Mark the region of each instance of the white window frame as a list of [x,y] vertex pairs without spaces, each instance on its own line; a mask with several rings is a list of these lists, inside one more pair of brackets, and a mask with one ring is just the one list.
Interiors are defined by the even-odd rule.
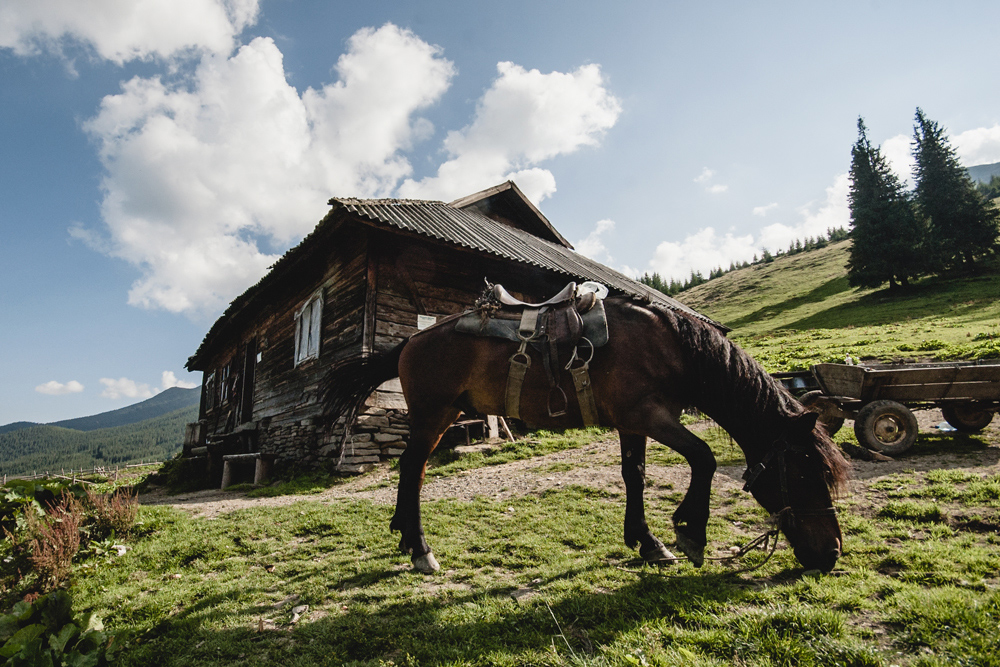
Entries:
[[323,290],[319,289],[295,312],[295,338],[294,365],[298,366],[305,361],[319,357],[322,332]]

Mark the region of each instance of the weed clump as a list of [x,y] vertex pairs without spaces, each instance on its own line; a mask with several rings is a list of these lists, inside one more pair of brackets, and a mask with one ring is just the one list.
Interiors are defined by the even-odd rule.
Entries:
[[16,484],[6,491],[10,512],[4,516],[3,532],[6,539],[2,546],[6,556],[0,563],[0,588],[8,595],[19,590],[30,595],[56,590],[69,584],[75,562],[94,552],[91,547],[103,540],[108,543],[117,536],[126,536],[132,532],[138,513],[138,501],[134,492],[118,490],[109,494],[96,493],[76,485],[63,485],[59,495],[52,497],[53,484],[30,485]]
[[138,514],[138,505],[137,494],[126,489],[119,489],[109,494],[92,493],[89,489],[86,496],[90,511],[91,523],[90,539],[101,539],[114,535],[123,537],[130,534],[136,522]]

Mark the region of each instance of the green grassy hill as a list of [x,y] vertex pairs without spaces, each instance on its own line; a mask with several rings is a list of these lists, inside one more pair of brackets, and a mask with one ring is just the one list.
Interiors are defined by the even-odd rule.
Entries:
[[752,354],[771,372],[805,369],[812,364],[827,361],[842,361],[847,354],[855,358],[884,361],[908,359],[950,360],[955,359],[1000,358],[1000,274],[992,264],[976,277],[927,277],[896,293],[849,287],[845,268],[850,241],[843,241],[819,250],[778,258],[774,262],[737,270],[677,295],[681,301],[734,329],[729,336]]
[[181,449],[185,425],[198,419],[198,405],[191,405],[151,419],[121,426],[83,431],[48,425],[40,425],[0,434],[0,475],[29,475],[36,472],[89,468],[95,466],[116,466],[141,461],[167,460]]

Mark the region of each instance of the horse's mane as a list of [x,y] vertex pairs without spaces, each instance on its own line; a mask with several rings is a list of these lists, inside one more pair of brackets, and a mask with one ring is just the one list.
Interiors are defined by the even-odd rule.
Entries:
[[[650,304],[648,308],[656,312],[680,340],[689,382],[694,391],[694,406],[708,415],[740,442],[767,451],[790,422],[807,411],[748,354],[723,335],[716,327],[688,315]],[[819,456],[828,487],[836,495],[846,488],[850,468],[840,451],[823,428],[817,426],[810,441]]]

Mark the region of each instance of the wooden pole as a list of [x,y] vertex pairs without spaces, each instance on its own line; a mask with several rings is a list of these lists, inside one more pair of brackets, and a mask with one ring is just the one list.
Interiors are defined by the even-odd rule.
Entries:
[[499,422],[502,427],[506,437],[512,442],[516,441],[510,430],[504,418],[499,416]]

